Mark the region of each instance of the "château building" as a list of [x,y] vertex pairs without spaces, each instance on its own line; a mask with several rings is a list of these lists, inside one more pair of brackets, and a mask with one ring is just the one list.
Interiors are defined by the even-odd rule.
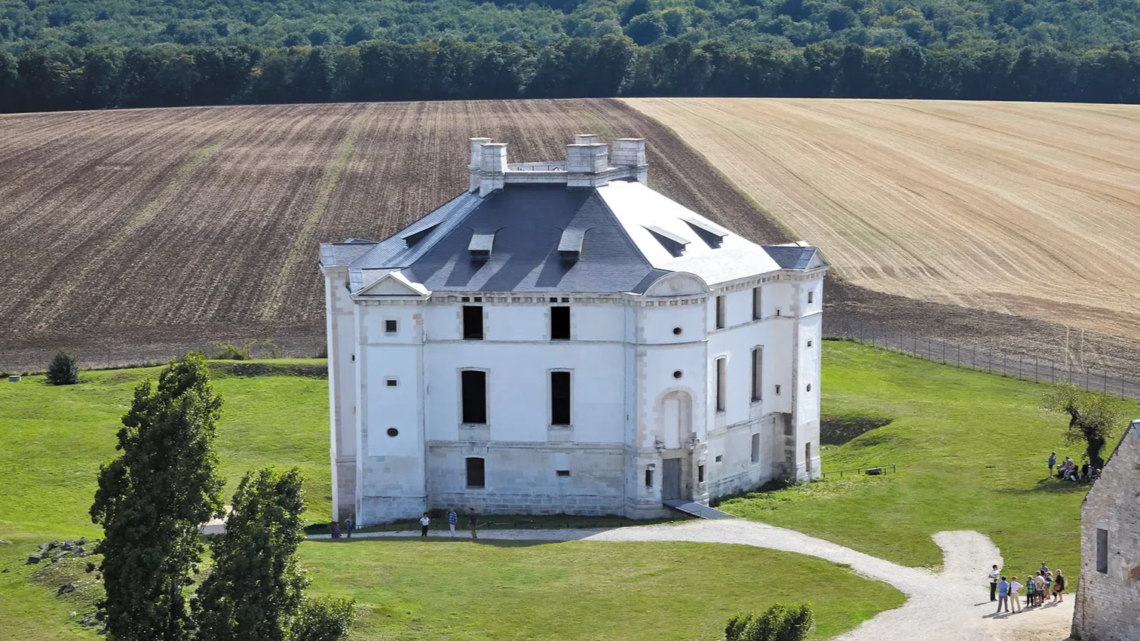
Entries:
[[322,244],[320,265],[326,286],[334,519],[354,513],[360,526],[417,516],[429,509],[476,506],[483,513],[617,514],[639,519],[663,515],[666,501],[707,502],[778,477],[818,477],[822,283],[828,267],[818,250],[801,244],[757,246],[649,188],[644,139],[619,139],[606,146],[594,135],[579,135],[562,161],[508,164],[506,145],[482,138],[471,139],[468,190],[386,240]]

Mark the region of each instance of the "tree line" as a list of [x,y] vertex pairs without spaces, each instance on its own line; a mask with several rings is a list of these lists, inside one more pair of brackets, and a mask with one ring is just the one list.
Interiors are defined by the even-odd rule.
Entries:
[[599,38],[567,38],[550,45],[432,41],[408,45],[385,41],[367,41],[351,46],[305,46],[280,48],[172,46],[29,49],[16,56],[0,53],[0,112],[312,102],[653,96],[743,96],[1068,101],[1116,103],[1140,103],[1140,42],[1074,51],[1043,45],[928,50],[912,44],[881,48],[829,41],[791,49],[760,45],[738,48],[715,42],[699,44],[678,40],[642,48],[625,36],[609,35]]

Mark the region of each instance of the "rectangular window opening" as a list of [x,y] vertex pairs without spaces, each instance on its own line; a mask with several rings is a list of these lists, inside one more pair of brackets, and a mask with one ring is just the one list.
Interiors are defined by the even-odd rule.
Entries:
[[466,459],[466,484],[468,488],[485,488],[485,459],[476,457],[470,457]]
[[463,306],[463,338],[469,340],[482,340],[484,336],[482,306]]
[[570,340],[570,308],[567,306],[555,306],[551,308],[551,340]]
[[813,341],[812,340],[808,340],[807,343],[807,347],[812,347],[813,343]]
[[726,306],[725,297],[723,294],[716,297],[715,325],[717,329],[721,329],[725,327]]
[[385,334],[394,334],[398,332],[398,320],[384,320],[385,328]]
[[698,466],[698,482],[701,483],[705,482],[705,466],[702,464]]
[[552,402],[551,425],[571,425],[571,373],[567,371],[556,371],[551,373],[551,396]]
[[385,383],[387,387],[397,387],[398,383],[397,379],[393,378],[390,378],[386,379]]
[[814,292],[810,290],[807,294],[807,301],[808,305],[813,303],[813,298]]
[[466,424],[485,424],[487,419],[486,402],[486,372],[475,370],[465,370],[461,372],[462,422]]
[[753,288],[752,307],[753,305],[752,316],[753,320],[757,320],[762,318],[761,299],[761,288],[758,287]]
[[567,477],[571,476],[571,474],[569,470],[557,470],[555,474],[559,477]]
[[717,455],[715,458],[715,462],[722,462],[723,458],[723,455]]
[[1107,529],[1097,528],[1096,553],[1096,568],[1097,572],[1106,574],[1108,571],[1108,533]]
[[781,390],[781,386],[779,385],[775,385],[775,394],[778,395],[779,395]]
[[644,475],[645,479],[645,485],[648,489],[653,487],[653,470],[647,468]]
[[752,350],[752,366],[751,371],[752,381],[752,401],[756,402],[762,400],[762,384],[763,348],[757,347]]
[[758,463],[760,459],[760,434],[753,434],[751,440],[751,463]]
[[716,364],[716,412],[724,412],[726,407],[726,358],[722,357],[717,359]]

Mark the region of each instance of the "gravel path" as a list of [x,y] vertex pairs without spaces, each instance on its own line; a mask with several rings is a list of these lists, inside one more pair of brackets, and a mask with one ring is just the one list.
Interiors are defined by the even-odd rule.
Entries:
[[[902,607],[881,613],[836,641],[881,641],[885,639],[920,639],[927,641],[1059,641],[1067,638],[1073,610],[1073,595],[1063,604],[1049,605],[1018,614],[995,616],[995,606],[989,601],[986,575],[990,565],[1003,563],[999,550],[988,537],[973,531],[939,532],[932,537],[944,552],[944,570],[936,574],[926,569],[905,567],[792,530],[739,519],[732,519],[610,529],[522,530],[486,530],[480,532],[480,539],[561,541],[578,540],[603,541],[683,541],[749,545],[813,556],[848,565],[859,575],[889,583],[910,597]],[[357,538],[416,537],[417,531],[356,534]],[[448,532],[435,530],[429,536],[447,538]],[[470,539],[469,533],[463,531],[457,538]],[[326,534],[309,538],[330,538]]]

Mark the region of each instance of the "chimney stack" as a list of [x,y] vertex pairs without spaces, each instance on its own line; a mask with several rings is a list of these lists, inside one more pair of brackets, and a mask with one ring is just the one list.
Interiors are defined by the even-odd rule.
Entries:
[[647,165],[645,149],[645,140],[641,138],[624,138],[612,140],[612,164],[619,167],[631,167],[636,169],[636,176],[638,181],[645,185],[647,181]]
[[479,173],[481,177],[479,191],[481,197],[485,197],[495,190],[504,188],[505,182],[505,175],[507,171],[507,160],[506,143],[494,143],[488,142],[481,145],[481,152]]
[[469,192],[474,192],[480,189],[481,183],[481,179],[479,173],[482,161],[482,146],[492,142],[491,138],[480,138],[470,138],[470,158],[468,167],[469,177]]
[[606,171],[609,167],[608,146],[598,141],[598,136],[591,134],[580,134],[575,137],[575,143],[567,145],[567,186],[572,187],[586,187],[599,186],[607,182],[596,175]]

